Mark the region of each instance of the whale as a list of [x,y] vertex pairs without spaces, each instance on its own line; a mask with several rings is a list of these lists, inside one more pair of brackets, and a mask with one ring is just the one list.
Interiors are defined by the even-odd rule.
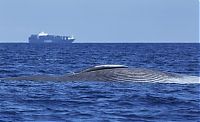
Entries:
[[36,81],[104,81],[108,82],[109,81],[128,82],[142,82],[161,83],[184,83],[182,84],[189,83],[200,83],[199,81],[199,77],[197,76],[191,76],[175,73],[161,71],[143,68],[136,68],[130,67],[123,65],[96,65],[98,66],[91,67],[77,72],[69,73],[62,75],[57,76],[51,75],[43,75],[23,76],[16,77],[4,78],[0,79],[1,80],[19,80]]

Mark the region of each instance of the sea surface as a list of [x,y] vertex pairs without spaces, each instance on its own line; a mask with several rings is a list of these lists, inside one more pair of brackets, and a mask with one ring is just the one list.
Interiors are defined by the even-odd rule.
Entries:
[[[21,122],[25,121],[52,122],[99,122],[149,122],[200,122],[200,84],[157,83],[150,83],[121,82],[115,81],[116,82],[78,81],[69,82],[47,81],[0,81],[0,122]],[[23,44],[0,44],[0,78],[34,75],[40,74],[61,75],[67,73],[75,72],[92,66],[106,64],[119,64],[137,68],[145,68],[196,76],[200,76],[200,48],[200,44],[144,44],[77,44],[72,44]]]

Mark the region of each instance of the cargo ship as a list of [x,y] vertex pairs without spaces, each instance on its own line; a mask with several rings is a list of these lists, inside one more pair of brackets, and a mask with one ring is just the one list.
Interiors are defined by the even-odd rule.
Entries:
[[43,32],[38,33],[40,34],[32,34],[28,39],[30,44],[31,43],[71,43],[76,39],[72,36],[64,36],[52,35],[48,35],[50,34]]

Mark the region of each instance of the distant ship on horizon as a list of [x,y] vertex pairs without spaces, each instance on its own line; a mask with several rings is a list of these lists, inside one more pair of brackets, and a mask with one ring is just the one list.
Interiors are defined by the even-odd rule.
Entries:
[[38,33],[40,34],[32,34],[28,39],[30,44],[31,43],[71,43],[76,39],[72,36],[66,36],[52,35],[48,35],[50,34],[43,32]]

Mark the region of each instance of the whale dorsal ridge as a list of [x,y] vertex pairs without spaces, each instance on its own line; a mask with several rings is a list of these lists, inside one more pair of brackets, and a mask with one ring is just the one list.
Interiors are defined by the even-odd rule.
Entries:
[[91,68],[88,68],[88,69],[81,71],[83,72],[87,72],[101,70],[108,69],[121,68],[128,68],[128,66],[122,65],[98,65]]

